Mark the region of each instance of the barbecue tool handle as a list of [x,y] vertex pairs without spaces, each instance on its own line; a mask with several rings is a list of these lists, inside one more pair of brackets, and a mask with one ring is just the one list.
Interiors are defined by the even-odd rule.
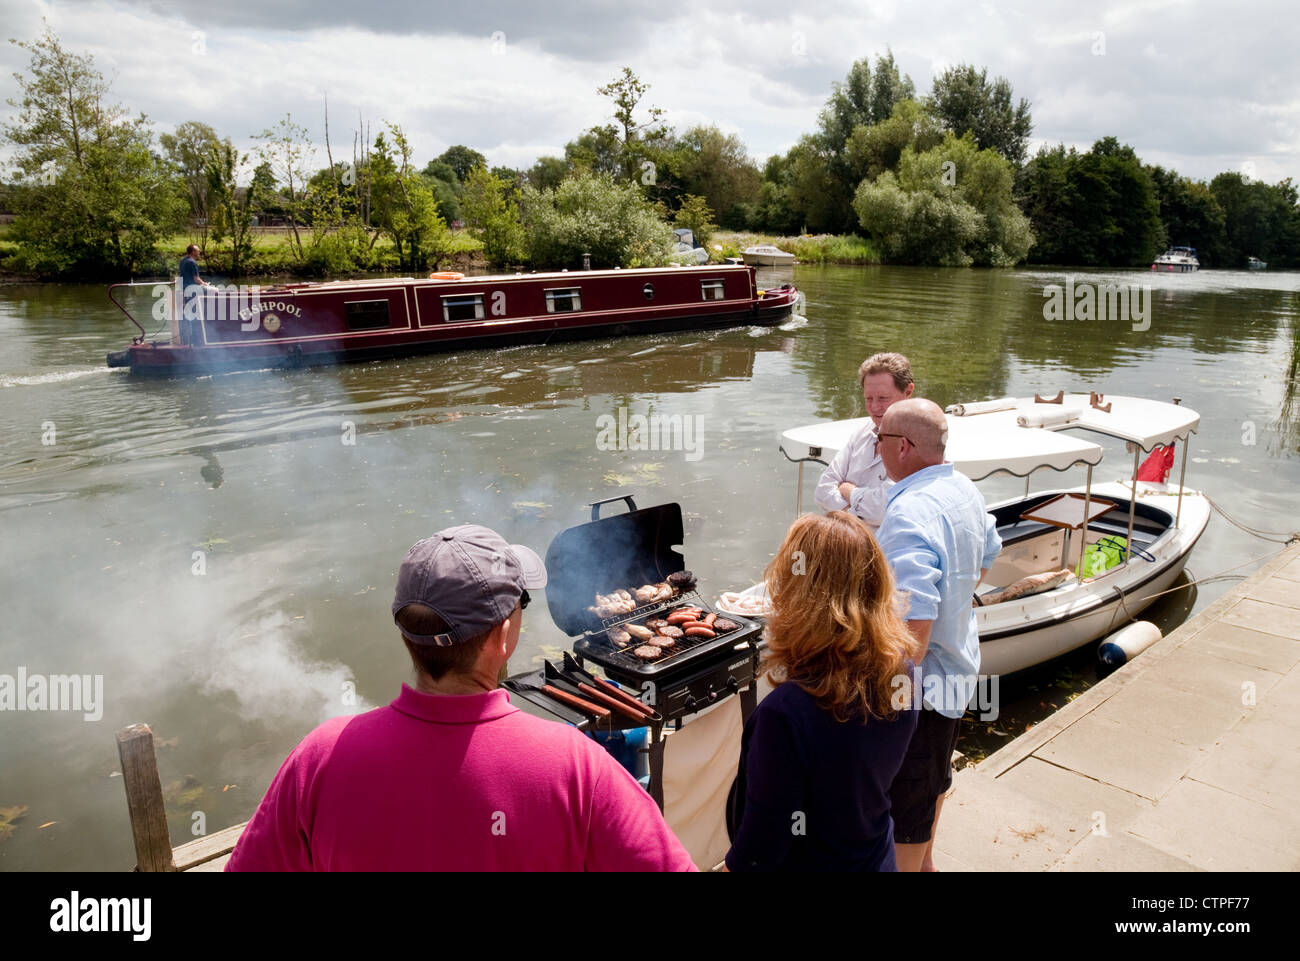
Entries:
[[552,685],[546,684],[541,689],[550,696],[603,720],[609,717],[611,713],[608,709],[592,703],[560,689]]
[[640,709],[634,708],[609,694],[603,693],[592,686],[580,681],[578,685],[580,691],[589,695],[597,701],[636,721],[644,722],[648,716]]
[[594,521],[598,520],[600,516],[600,507],[606,504],[621,500],[626,501],[629,508],[629,512],[635,512],[637,508],[633,499],[632,495],[623,495],[609,498],[597,501],[590,504],[591,510],[591,520]]
[[654,709],[619,687],[607,679],[599,678],[592,678],[596,686],[606,690],[608,694],[623,701],[632,707],[644,713],[647,718],[653,717],[655,713]]

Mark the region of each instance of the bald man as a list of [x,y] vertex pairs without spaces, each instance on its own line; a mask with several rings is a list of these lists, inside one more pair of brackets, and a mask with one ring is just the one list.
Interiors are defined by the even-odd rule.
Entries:
[[908,594],[907,624],[918,645],[923,706],[908,752],[891,788],[891,812],[894,822],[896,860],[899,871],[934,871],[933,845],[944,794],[952,784],[951,756],[957,742],[959,723],[974,690],[980,666],[979,639],[971,596],[1002,548],[994,518],[986,511],[984,499],[971,481],[944,461],[948,427],[942,410],[930,400],[914,398],[893,403],[884,415],[879,431],[880,454],[894,486],[890,490],[878,539],[894,571],[897,589]]

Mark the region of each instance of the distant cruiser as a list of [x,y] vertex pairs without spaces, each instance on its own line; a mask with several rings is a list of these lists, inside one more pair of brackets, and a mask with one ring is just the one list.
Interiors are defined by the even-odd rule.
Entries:
[[1176,246],[1170,248],[1156,258],[1151,268],[1153,271],[1170,272],[1193,272],[1199,270],[1199,262],[1197,258],[1195,248]]

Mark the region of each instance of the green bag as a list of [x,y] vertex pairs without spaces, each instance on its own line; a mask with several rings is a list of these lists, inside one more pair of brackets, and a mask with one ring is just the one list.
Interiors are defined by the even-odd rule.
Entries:
[[1076,574],[1079,578],[1094,577],[1122,563],[1128,550],[1127,539],[1120,536],[1107,536],[1085,549]]

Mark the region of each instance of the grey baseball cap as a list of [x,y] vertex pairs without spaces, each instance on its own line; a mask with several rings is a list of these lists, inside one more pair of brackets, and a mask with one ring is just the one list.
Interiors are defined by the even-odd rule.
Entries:
[[413,545],[400,566],[392,609],[395,623],[399,612],[410,603],[421,603],[431,608],[449,625],[449,632],[437,635],[417,635],[403,629],[403,634],[416,643],[449,647],[481,634],[504,621],[513,612],[524,590],[546,587],[547,579],[544,563],[536,553],[522,545],[512,545],[491,529],[478,525],[463,525],[446,529]]

